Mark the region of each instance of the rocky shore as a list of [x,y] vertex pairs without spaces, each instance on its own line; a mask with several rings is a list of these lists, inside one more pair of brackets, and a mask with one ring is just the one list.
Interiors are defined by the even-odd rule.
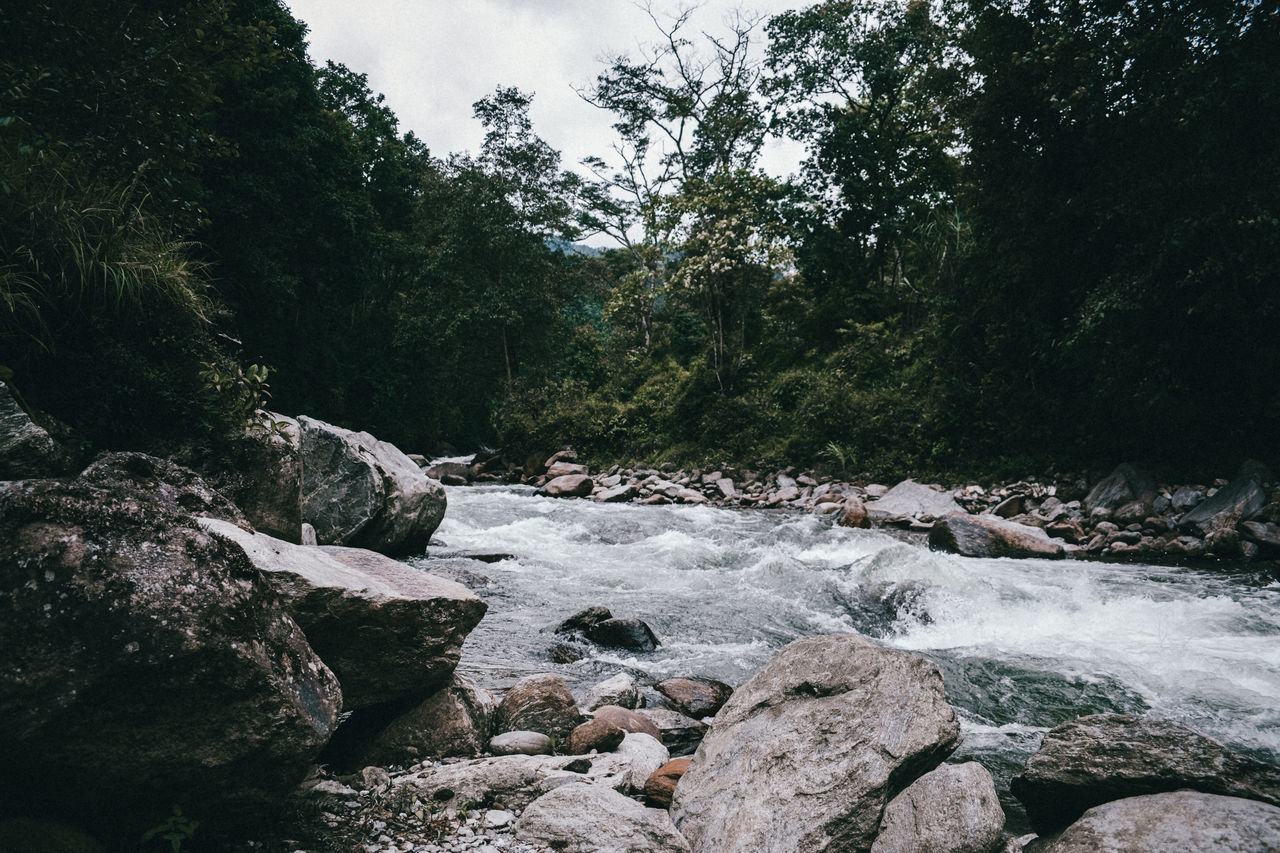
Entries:
[[[498,696],[456,671],[462,644],[488,608],[468,587],[393,559],[426,543],[445,511],[445,490],[414,461],[383,441],[306,418],[278,418],[278,430],[244,435],[235,453],[197,470],[140,453],[106,453],[81,470],[15,405],[0,415],[0,606],[8,616],[0,622],[0,851],[215,851],[407,853],[593,851],[903,851],[1280,850],[1280,771],[1170,720],[1122,714],[1083,716],[1052,729],[1012,785],[1037,835],[1010,835],[990,772],[975,762],[951,763],[961,732],[937,664],[851,633],[806,637],[790,643],[738,688],[688,673],[649,686],[620,671],[576,695],[554,672],[529,675]],[[993,490],[824,482],[798,472],[612,470],[596,476],[563,453],[519,472],[550,494],[653,502],[718,503],[838,513],[840,523],[896,525],[928,535],[937,548],[1002,555],[1138,555],[1142,542],[1196,538],[1210,555],[1265,558],[1276,509],[1271,474],[1256,463],[1196,496],[1161,487],[1126,465],[1078,496],[1030,482]],[[645,623],[595,607],[566,617],[554,631],[566,654],[590,645],[642,650],[657,641]],[[467,467],[468,479],[502,476],[488,460]],[[1073,522],[1083,531],[1074,543],[1053,534]]]
[[669,464],[655,468],[612,466],[594,473],[569,449],[550,454],[534,454],[517,467],[496,454],[479,454],[472,463],[442,463],[427,472],[448,485],[491,482],[519,482],[539,488],[547,495],[610,502],[709,504],[726,507],[780,509],[836,516],[837,523],[853,527],[892,527],[926,534],[932,548],[968,556],[1077,558],[1179,565],[1220,560],[1252,563],[1265,571],[1280,572],[1280,480],[1261,462],[1246,460],[1232,477],[1205,483],[1169,484],[1130,464],[1121,464],[1107,476],[1092,482],[1073,476],[991,485],[966,484],[946,486],[905,481],[894,485],[842,480],[790,467],[776,471],[731,468],[681,470]]

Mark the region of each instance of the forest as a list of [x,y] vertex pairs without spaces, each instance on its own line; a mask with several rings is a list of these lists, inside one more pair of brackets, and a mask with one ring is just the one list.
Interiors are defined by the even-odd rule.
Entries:
[[[519,455],[568,444],[596,460],[816,464],[882,475],[1027,475],[1055,465],[1107,466],[1123,460],[1191,472],[1280,456],[1280,8],[1257,0],[826,0],[763,20],[742,15],[726,36],[710,39],[681,19],[657,21],[648,49],[598,64],[581,96],[614,116],[617,144],[580,164],[565,164],[528,118],[533,94],[502,86],[474,104],[485,142],[476,153],[434,152],[406,131],[361,71],[308,58],[306,27],[277,0],[106,0],[94,4],[32,0],[0,10],[0,379],[90,449],[217,448],[219,437],[270,411],[317,416],[420,452],[488,445]],[[802,142],[808,157],[786,181],[761,171],[760,151],[770,133]],[[583,252],[575,244],[604,233],[618,248]]]

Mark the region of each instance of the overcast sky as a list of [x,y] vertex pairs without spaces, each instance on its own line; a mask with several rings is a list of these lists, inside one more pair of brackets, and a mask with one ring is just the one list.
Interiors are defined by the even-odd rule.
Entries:
[[[318,66],[331,59],[367,75],[371,90],[382,93],[401,122],[402,131],[413,130],[437,156],[464,150],[477,151],[484,134],[472,114],[472,104],[502,84],[535,93],[531,114],[535,131],[563,154],[563,166],[573,166],[587,154],[607,155],[613,136],[610,114],[584,103],[573,90],[591,82],[609,56],[628,52],[635,56],[639,45],[653,41],[658,32],[643,10],[627,0],[363,0],[286,0],[294,15],[309,26],[310,57]],[[736,9],[768,15],[813,3],[789,0],[705,0],[692,20],[700,30],[722,31],[725,19]],[[765,168],[781,176],[793,170],[800,153],[795,145],[773,145],[766,152]],[[654,11],[664,21],[681,6],[676,0],[653,0]]]

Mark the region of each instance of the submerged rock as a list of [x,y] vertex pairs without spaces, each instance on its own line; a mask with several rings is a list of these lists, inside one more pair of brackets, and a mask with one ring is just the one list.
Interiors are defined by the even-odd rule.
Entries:
[[654,651],[660,644],[654,633],[647,623],[637,618],[610,618],[595,623],[584,629],[583,633],[587,639],[601,646],[612,648],[619,648],[642,653]]
[[946,700],[938,667],[920,657],[882,648],[855,634],[800,639],[784,648],[724,705],[675,793],[673,816],[694,851],[827,850],[867,850],[874,840],[885,805],[915,779],[939,764],[959,743],[959,729],[954,710]]

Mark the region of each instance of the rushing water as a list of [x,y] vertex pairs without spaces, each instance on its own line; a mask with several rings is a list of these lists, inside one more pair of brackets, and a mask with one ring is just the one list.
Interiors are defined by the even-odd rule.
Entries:
[[[980,760],[1004,784],[1037,746],[1044,730],[1074,716],[1103,711],[1149,711],[1181,721],[1262,758],[1280,761],[1280,585],[1263,585],[1245,573],[1070,561],[973,559],[930,552],[919,538],[833,526],[831,520],[806,514],[691,506],[646,506],[549,499],[520,486],[448,488],[448,510],[428,557],[462,551],[510,553],[513,558],[478,567],[491,583],[477,592],[489,603],[488,613],[466,642],[459,670],[498,690],[529,673],[555,671],[578,692],[622,669],[650,682],[677,675],[705,675],[739,686],[787,642],[808,635],[855,630],[887,646],[924,655],[942,667],[951,704],[959,708],[965,741],[957,757]],[[589,658],[564,666],[550,661],[551,628],[564,618],[594,603],[650,623],[663,645],[644,655],[600,649]]]

